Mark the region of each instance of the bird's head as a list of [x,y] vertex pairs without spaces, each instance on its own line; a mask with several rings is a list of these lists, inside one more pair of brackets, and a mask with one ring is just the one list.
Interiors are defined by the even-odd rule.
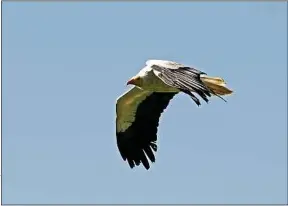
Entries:
[[141,87],[142,83],[142,78],[138,75],[131,78],[131,79],[127,81],[127,85],[133,85]]

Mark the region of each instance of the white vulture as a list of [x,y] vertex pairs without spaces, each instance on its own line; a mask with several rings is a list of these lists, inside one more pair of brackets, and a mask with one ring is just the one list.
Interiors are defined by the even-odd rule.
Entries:
[[126,83],[135,86],[117,99],[116,108],[117,117],[116,118],[116,129],[117,145],[123,160],[128,162],[130,169],[141,164],[148,170],[150,166],[148,159],[152,162],[156,162],[154,152],[157,152],[157,130],[161,114],[166,108],[172,98],[180,92],[185,93],[190,96],[195,103],[199,106],[201,101],[192,93],[199,95],[204,101],[208,103],[208,98],[214,95],[219,97],[225,101],[221,96],[231,94],[232,90],[228,89],[223,79],[218,77],[213,77],[207,76],[207,74],[192,67],[170,61],[160,60],[148,60],[145,67],[136,75]]

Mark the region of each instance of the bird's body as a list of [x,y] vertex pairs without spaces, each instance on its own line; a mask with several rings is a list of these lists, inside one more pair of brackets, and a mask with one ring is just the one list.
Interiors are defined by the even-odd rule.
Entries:
[[153,92],[179,92],[179,89],[172,87],[166,84],[160,79],[157,76],[155,70],[151,69],[153,68],[149,66],[147,66],[141,70],[138,74],[137,76],[141,77],[142,78],[142,82],[141,86],[139,85],[138,87],[144,90],[150,91]]
[[213,95],[220,96],[230,94],[233,92],[227,88],[223,79],[216,77],[209,77],[205,73],[193,68],[175,62],[162,60],[148,60],[145,67],[136,75],[126,83],[134,85],[134,87],[117,99],[116,110],[117,115],[116,120],[116,132],[118,148],[123,159],[128,161],[131,168],[142,163],[147,170],[150,166],[147,157],[153,162],[155,162],[155,156],[153,152],[157,152],[157,132],[159,121],[161,114],[168,105],[171,99],[180,92],[188,94],[198,106],[201,104],[199,100],[193,93],[197,94],[208,103],[208,98]]

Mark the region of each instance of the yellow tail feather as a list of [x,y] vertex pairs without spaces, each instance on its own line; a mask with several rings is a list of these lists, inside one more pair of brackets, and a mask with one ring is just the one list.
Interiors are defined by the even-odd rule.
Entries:
[[225,83],[224,79],[223,79],[219,77],[202,76],[200,77],[204,84],[211,90],[216,94],[221,96],[228,95],[233,93],[233,91],[226,87],[226,83]]

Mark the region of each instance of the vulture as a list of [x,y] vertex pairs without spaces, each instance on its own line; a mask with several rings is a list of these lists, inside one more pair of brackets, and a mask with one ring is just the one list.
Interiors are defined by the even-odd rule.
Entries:
[[142,164],[148,171],[150,167],[149,159],[153,164],[155,161],[155,154],[157,150],[157,133],[160,116],[167,107],[171,99],[177,94],[181,92],[187,94],[199,106],[201,105],[199,97],[208,103],[210,97],[215,96],[220,97],[223,101],[227,101],[220,96],[228,95],[234,92],[226,87],[226,83],[222,78],[209,76],[205,73],[193,67],[171,61],[161,60],[148,60],[145,67],[135,76],[128,80],[127,85],[133,85],[133,87],[117,99],[116,104],[116,136],[118,149],[124,161],[127,161],[131,169]]

